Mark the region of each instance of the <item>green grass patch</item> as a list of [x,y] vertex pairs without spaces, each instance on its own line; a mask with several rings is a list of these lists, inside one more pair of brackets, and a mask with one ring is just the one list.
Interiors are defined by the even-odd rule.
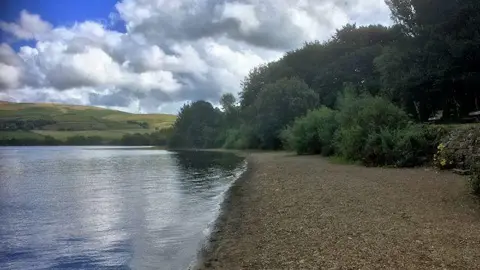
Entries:
[[42,130],[63,131],[117,130],[135,130],[144,129],[143,133],[148,132],[154,129],[161,129],[171,127],[175,121],[176,116],[167,114],[133,114],[125,112],[88,106],[39,103],[1,103],[0,110],[0,120],[51,120],[57,122],[54,124],[46,125],[41,128]]
[[128,134],[139,133],[143,134],[152,132],[155,130],[143,129],[128,129],[124,130],[96,130],[74,131],[65,131],[43,130],[38,130],[32,131],[38,135],[48,136],[48,135],[53,137],[58,140],[65,141],[68,137],[79,136],[86,136],[84,137],[93,136],[98,136],[104,139],[108,140],[112,140],[121,139],[123,135]]
[[43,135],[32,132],[24,131],[0,131],[0,140],[13,139],[40,139],[40,140],[44,139],[44,136]]

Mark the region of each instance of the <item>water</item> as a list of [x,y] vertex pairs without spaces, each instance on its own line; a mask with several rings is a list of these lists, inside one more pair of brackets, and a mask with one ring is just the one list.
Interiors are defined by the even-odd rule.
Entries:
[[226,154],[202,152],[170,152],[161,150],[88,147],[0,147],[0,269],[186,269],[191,264],[217,216],[224,193],[245,167],[245,162],[240,158]]

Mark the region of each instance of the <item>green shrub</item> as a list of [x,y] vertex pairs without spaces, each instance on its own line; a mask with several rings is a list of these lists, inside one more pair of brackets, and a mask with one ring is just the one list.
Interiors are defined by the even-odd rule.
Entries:
[[254,148],[255,145],[259,145],[251,129],[243,125],[240,129],[230,129],[226,131],[225,140],[222,147],[228,149],[247,149]]
[[365,165],[371,165],[375,166],[380,165],[388,165],[394,163],[396,157],[395,152],[395,141],[397,138],[397,130],[389,129],[384,129],[379,132],[375,132],[368,134],[368,135],[362,150],[360,152],[362,156],[362,163]]
[[339,107],[338,120],[340,127],[335,137],[334,145],[338,154],[350,160],[356,160],[373,159],[372,162],[366,160],[366,163],[375,163],[376,156],[380,154],[377,152],[385,148],[392,135],[393,130],[401,129],[408,125],[409,119],[406,113],[387,100],[379,97],[373,97],[367,96],[354,98],[348,94],[340,100]]
[[355,99],[347,96],[340,103],[338,116],[338,120],[340,127],[335,137],[335,148],[337,153],[344,158],[351,160],[360,160],[364,165],[373,166],[381,166],[390,165],[402,167],[419,165],[424,163],[433,155],[438,139],[433,130],[428,129],[421,125],[416,125],[411,123],[406,113],[389,101],[380,97],[372,97],[366,96]]
[[299,154],[316,154],[331,155],[333,151],[332,143],[335,131],[337,130],[338,125],[336,119],[336,112],[323,106],[322,108],[315,110],[309,112],[306,116],[296,119],[292,126],[284,130],[281,135],[282,140],[285,148],[296,151]]
[[469,182],[471,190],[474,195],[480,196],[480,166],[479,164],[475,164],[477,165],[472,166],[471,171],[472,174],[469,177]]
[[340,103],[340,111],[338,115],[338,120],[342,128],[348,128],[354,126],[360,127],[366,131],[373,132],[373,131],[378,132],[386,128],[392,129],[404,128],[409,124],[410,120],[407,114],[400,108],[396,106],[391,102],[381,97],[375,97],[366,96],[356,98],[358,99],[348,98],[343,99]]
[[408,127],[398,131],[395,143],[394,151],[396,155],[394,165],[401,167],[409,167],[423,164],[432,158],[437,141],[430,136],[427,129],[420,125],[409,125]]
[[340,156],[344,157],[345,159],[353,161],[362,159],[362,153],[366,138],[369,135],[361,127],[357,126],[352,126],[350,127],[340,127],[335,135],[334,142],[335,152]]
[[398,167],[409,167],[423,164],[430,159],[433,154],[430,150],[432,149],[431,145],[435,142],[430,141],[423,127],[419,125],[410,125],[401,129],[383,129],[382,131],[369,134],[364,148],[362,154],[363,156],[362,160],[363,164],[373,166],[379,166],[392,165]]

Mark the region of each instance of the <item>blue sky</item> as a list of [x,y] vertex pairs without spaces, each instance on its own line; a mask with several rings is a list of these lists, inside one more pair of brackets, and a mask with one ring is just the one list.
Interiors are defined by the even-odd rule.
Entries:
[[[22,10],[26,10],[31,13],[40,15],[42,19],[48,22],[54,26],[70,26],[78,22],[82,22],[87,20],[96,21],[106,24],[109,19],[109,15],[115,11],[115,5],[119,0],[0,0],[2,3],[2,10],[0,16],[1,21],[13,22],[17,20],[19,15]],[[15,41],[11,45],[16,49],[24,45],[32,46],[35,43],[31,41]],[[117,23],[109,28],[113,30],[124,32],[125,28],[123,23]],[[0,43],[8,40],[6,35],[3,32],[0,38]]]
[[68,25],[87,20],[96,20],[107,19],[110,13],[114,11],[114,6],[117,0],[34,0],[2,0],[2,12],[1,16],[3,21],[15,21],[18,17],[19,12],[24,9],[29,11],[30,13],[39,14],[42,18],[55,26],[64,25]]

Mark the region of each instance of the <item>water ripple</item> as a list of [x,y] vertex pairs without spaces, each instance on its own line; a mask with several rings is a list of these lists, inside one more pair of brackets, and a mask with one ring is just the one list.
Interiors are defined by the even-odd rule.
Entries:
[[197,152],[193,153],[142,149],[132,149],[64,147],[7,147],[0,149],[0,269],[183,269],[188,267],[205,237],[205,233],[216,217],[224,193],[245,168],[245,163],[239,157],[217,153]]

